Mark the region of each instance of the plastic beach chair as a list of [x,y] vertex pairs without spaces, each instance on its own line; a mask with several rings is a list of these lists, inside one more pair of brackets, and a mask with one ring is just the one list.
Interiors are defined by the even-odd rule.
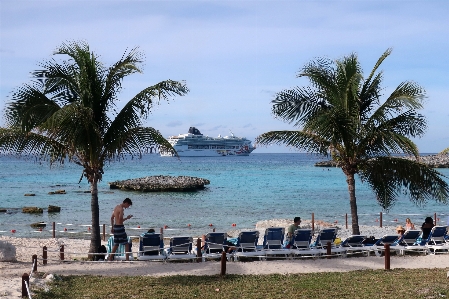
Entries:
[[163,235],[159,233],[142,233],[139,238],[139,251],[137,259],[140,260],[165,260],[166,256],[164,250]]
[[447,241],[449,226],[436,226],[434,227],[433,227],[428,239],[426,246],[429,250],[430,255],[431,254],[442,253],[449,253],[449,244]]
[[295,257],[306,257],[310,256],[314,257],[319,256],[321,252],[317,249],[313,248],[311,242],[313,234],[311,229],[297,229],[294,233],[292,239],[289,244],[290,244],[290,253]]
[[282,247],[284,236],[285,228],[279,227],[266,228],[265,232],[263,244],[263,250],[266,257],[280,255],[284,255],[286,258],[290,254],[290,250]]
[[346,249],[346,254],[358,254],[360,253],[368,256],[370,251],[370,247],[365,245],[363,242],[366,238],[366,236],[364,235],[351,235],[342,242],[340,246]]
[[408,251],[412,252],[425,252],[428,250],[422,246],[418,245],[417,241],[421,234],[421,230],[407,230],[402,237],[403,238],[398,239],[393,243],[389,246],[391,250],[395,250],[400,253],[399,254],[403,255],[404,254]]
[[325,228],[327,229],[322,229],[319,233],[315,242],[312,246],[321,251],[321,255],[327,255],[327,247],[330,242],[331,250],[331,255],[345,256],[346,252],[346,247],[336,246],[335,243],[334,244],[337,234],[337,228]]
[[191,237],[182,236],[178,236],[176,237],[171,237],[170,240],[170,244],[168,249],[166,250],[167,260],[185,259],[194,260],[196,256],[192,251],[192,246],[193,238]]
[[378,240],[377,240],[375,244],[371,246],[371,251],[373,251],[377,257],[378,255],[379,257],[383,255],[385,249],[384,246],[385,244],[389,244],[391,245],[399,241],[398,239],[398,235],[384,235],[383,237]]
[[259,233],[258,231],[241,231],[237,239],[236,251],[234,255],[235,260],[239,260],[239,258],[244,257],[259,257],[259,259],[263,258],[264,254],[263,250],[257,246],[258,241]]
[[[211,259],[217,259],[221,258],[223,250],[224,251],[226,252],[226,247],[227,233],[219,232],[211,232],[206,235],[205,238],[204,252],[202,256],[203,260],[203,261],[208,258]],[[227,253],[227,257],[229,260],[229,257],[233,255],[231,253]]]
[[[113,260],[126,260],[126,248],[124,244],[120,244],[114,254]],[[114,244],[114,237],[110,236],[108,240],[107,247],[107,251],[106,260],[108,259],[112,252],[112,251]],[[129,256],[129,260],[133,260],[132,245],[132,241],[130,237],[128,237],[129,250],[130,250]]]

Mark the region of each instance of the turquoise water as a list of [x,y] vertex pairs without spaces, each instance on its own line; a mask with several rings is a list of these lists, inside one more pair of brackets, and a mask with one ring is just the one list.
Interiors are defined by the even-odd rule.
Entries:
[[[124,224],[136,234],[150,227],[158,228],[167,225],[166,235],[198,235],[211,231],[210,223],[218,230],[231,230],[234,222],[237,228],[254,228],[256,221],[299,216],[309,220],[313,212],[316,219],[332,222],[344,223],[346,213],[350,214],[348,193],[345,177],[340,169],[315,167],[314,163],[324,159],[308,154],[260,154],[254,153],[246,157],[196,157],[180,159],[150,155],[144,156],[142,160],[131,159],[107,164],[103,180],[99,185],[100,223],[108,224],[113,207],[127,197],[133,199],[133,206],[125,212],[135,216]],[[90,202],[89,186],[85,179],[78,183],[81,173],[81,167],[70,163],[50,168],[48,164],[42,164],[27,160],[2,157],[0,161],[1,172],[0,179],[0,208],[8,208],[7,213],[0,214],[0,234],[13,235],[10,230],[16,230],[16,236],[50,237],[51,222],[56,222],[59,236],[88,236],[88,227],[91,221]],[[209,179],[211,183],[205,190],[185,193],[141,193],[109,189],[108,182],[125,179],[142,177],[152,175],[193,176]],[[431,202],[422,207],[417,207],[404,197],[399,199],[394,207],[383,218],[387,224],[397,219],[401,222],[408,216],[416,223],[421,223],[425,216],[433,216],[434,212],[445,223],[449,214],[449,206]],[[381,209],[377,204],[371,191],[358,180],[356,188],[360,224],[375,225]],[[22,214],[20,208],[27,206],[48,207],[48,205],[62,206],[61,213],[37,215]],[[47,223],[47,228],[42,232],[35,232],[28,224],[41,221]],[[48,192],[64,188],[68,194],[49,196]],[[449,169],[440,169],[441,173],[449,177]],[[33,197],[24,196],[25,193],[35,193]]]

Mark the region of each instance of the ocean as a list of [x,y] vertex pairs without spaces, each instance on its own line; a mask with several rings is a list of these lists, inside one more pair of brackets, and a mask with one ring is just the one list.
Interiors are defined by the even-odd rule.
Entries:
[[[201,157],[184,157],[180,159],[149,154],[140,159],[129,159],[105,165],[103,179],[99,185],[100,223],[108,227],[113,207],[128,197],[134,202],[131,208],[125,211],[125,215],[132,214],[133,218],[125,222],[129,234],[137,235],[151,228],[168,227],[164,231],[165,235],[184,235],[197,236],[207,233],[214,228],[218,231],[226,231],[234,229],[252,229],[258,221],[272,219],[291,219],[297,215],[310,220],[313,212],[316,220],[344,224],[346,213],[351,224],[348,190],[345,177],[340,168],[330,168],[314,167],[315,162],[326,160],[312,154],[296,153],[272,154],[253,153],[249,156]],[[0,235],[27,237],[51,237],[52,222],[56,223],[57,237],[68,237],[89,238],[89,228],[91,220],[89,185],[85,179],[78,183],[82,173],[81,167],[71,163],[51,166],[47,163],[9,157],[0,157],[0,208],[7,208],[6,213],[0,213]],[[420,225],[426,216],[433,216],[436,212],[441,224],[446,224],[449,216],[449,206],[430,201],[425,206],[416,206],[405,197],[400,197],[387,214],[381,209],[369,187],[357,178],[356,191],[360,225],[378,225],[379,213],[383,212],[383,225],[403,224],[407,216]],[[193,176],[211,180],[203,191],[181,193],[169,192],[145,193],[109,189],[108,182],[154,175]],[[44,208],[44,213],[36,215],[21,213],[21,207],[34,206]],[[48,226],[42,231],[37,231],[29,226],[36,222],[45,222]],[[47,213],[46,208],[50,205],[61,206],[61,213]],[[67,194],[51,195],[47,193],[64,188]],[[438,169],[441,173],[449,177],[449,169]],[[23,196],[31,192],[36,196]]]

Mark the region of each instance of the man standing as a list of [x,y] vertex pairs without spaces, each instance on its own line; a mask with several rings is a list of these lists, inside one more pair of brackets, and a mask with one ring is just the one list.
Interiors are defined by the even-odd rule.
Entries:
[[111,220],[111,232],[114,236],[114,245],[111,253],[108,260],[112,261],[115,253],[119,245],[124,244],[125,246],[126,257],[126,261],[129,261],[129,246],[128,239],[123,222],[133,217],[133,215],[129,215],[124,219],[124,209],[128,208],[133,204],[130,198],[126,198],[123,202],[115,207],[112,213]]

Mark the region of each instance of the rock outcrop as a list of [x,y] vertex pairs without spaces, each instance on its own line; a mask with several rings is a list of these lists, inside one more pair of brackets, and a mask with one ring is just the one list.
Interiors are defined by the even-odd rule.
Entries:
[[168,191],[181,192],[194,191],[206,188],[203,186],[210,184],[210,180],[195,177],[181,176],[176,177],[172,176],[166,176],[160,175],[158,176],[150,176],[141,178],[131,179],[121,181],[109,182],[110,188],[113,189],[129,190],[145,192],[159,192]]
[[46,224],[41,222],[37,222],[39,223],[33,223],[29,225],[33,228],[42,228],[46,227]]
[[52,191],[47,194],[53,195],[56,194],[66,194],[66,191],[64,190],[55,190],[57,191]]
[[34,214],[43,213],[43,209],[42,208],[34,207],[23,207],[22,209],[22,213],[27,213]]
[[57,206],[49,205],[48,208],[48,213],[52,213],[59,212],[61,211],[61,207]]
[[[447,154],[438,154],[434,155],[420,156],[419,161],[433,168],[449,168],[449,155]],[[338,167],[338,166],[337,162],[330,160],[328,161],[324,161],[315,163],[315,166],[320,167]],[[402,158],[409,160],[416,161],[415,157],[409,156],[405,157]]]

